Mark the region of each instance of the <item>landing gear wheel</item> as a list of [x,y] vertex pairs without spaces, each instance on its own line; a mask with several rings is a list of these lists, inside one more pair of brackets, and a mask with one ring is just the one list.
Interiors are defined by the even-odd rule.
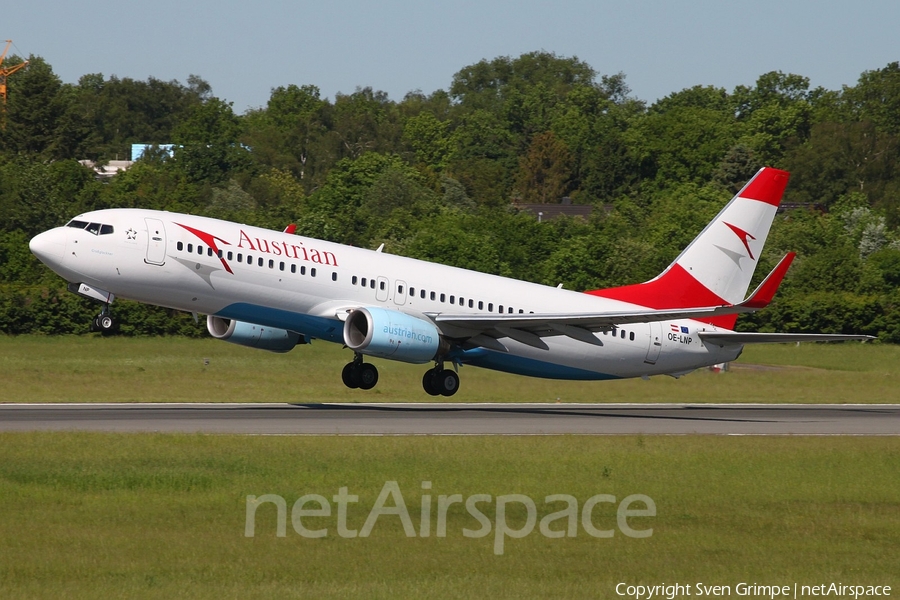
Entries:
[[424,373],[422,382],[424,391],[432,396],[438,396],[440,393],[435,382],[436,379],[437,369],[433,368]]
[[361,363],[356,370],[356,377],[360,389],[367,390],[372,388],[377,384],[378,378],[378,372],[376,367],[369,363]]
[[111,331],[115,327],[115,322],[113,318],[108,314],[101,314],[97,319],[97,321],[100,331],[107,333]]
[[360,381],[358,369],[356,368],[356,364],[351,362],[351,363],[346,364],[342,371],[342,381],[348,388],[355,389],[360,387]]
[[100,332],[104,334],[107,334],[112,332],[116,326],[116,321],[109,313],[104,311],[93,319],[90,328],[90,332]]
[[452,370],[445,369],[438,372],[434,378],[435,387],[441,395],[448,397],[453,395],[459,390],[459,376]]

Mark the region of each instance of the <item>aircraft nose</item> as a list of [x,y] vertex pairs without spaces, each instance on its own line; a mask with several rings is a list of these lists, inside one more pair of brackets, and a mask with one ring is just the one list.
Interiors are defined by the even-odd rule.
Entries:
[[39,234],[31,239],[29,246],[32,253],[42,262],[49,265],[59,263],[64,256],[66,237],[65,231],[59,228],[57,228]]

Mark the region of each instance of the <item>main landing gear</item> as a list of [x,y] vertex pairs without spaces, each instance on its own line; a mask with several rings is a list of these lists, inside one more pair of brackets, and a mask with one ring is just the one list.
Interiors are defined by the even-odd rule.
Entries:
[[355,389],[357,388],[365,390],[373,388],[376,384],[378,380],[378,372],[375,366],[370,363],[364,363],[362,355],[356,352],[353,361],[344,366],[342,373],[342,378],[343,382],[348,388]]
[[104,334],[110,333],[116,327],[116,321],[111,315],[109,309],[109,305],[106,305],[100,314],[93,319],[90,329],[93,332],[100,332]]
[[[365,363],[361,354],[355,353],[353,361],[345,365],[342,371],[342,381],[348,388],[367,390],[373,388],[378,383],[378,372],[375,366],[370,363]],[[431,396],[452,396],[458,391],[460,382],[459,377],[453,369],[445,369],[440,361],[434,368],[430,369],[424,374],[422,382],[424,390]]]
[[455,394],[459,388],[459,377],[456,372],[450,369],[444,369],[440,362],[437,366],[429,370],[424,374],[422,382],[424,390],[430,395],[435,396],[441,395],[449,397]]

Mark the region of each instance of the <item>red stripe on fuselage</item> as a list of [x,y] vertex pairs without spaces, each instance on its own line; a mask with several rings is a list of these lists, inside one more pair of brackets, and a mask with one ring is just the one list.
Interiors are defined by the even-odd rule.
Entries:
[[[644,283],[584,292],[588,294],[629,303],[656,310],[708,307],[726,305],[730,304],[704,286],[682,267],[676,263],[658,278]],[[737,314],[695,319],[715,326],[733,329],[737,319]]]

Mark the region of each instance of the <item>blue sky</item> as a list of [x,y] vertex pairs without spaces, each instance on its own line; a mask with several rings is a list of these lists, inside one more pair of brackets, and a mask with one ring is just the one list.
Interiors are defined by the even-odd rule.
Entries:
[[600,74],[624,73],[634,96],[649,102],[694,85],[713,85],[731,90],[738,84],[752,85],[760,74],[777,70],[808,76],[812,85],[833,89],[854,84],[862,71],[881,68],[900,59],[900,3],[895,0],[766,0],[735,2],[728,0],[639,0],[611,2],[603,0],[458,0],[454,2],[398,0],[361,1],[213,0],[96,1],[29,0],[7,3],[0,27],[0,39],[13,39],[16,53],[43,56],[65,82],[76,82],[82,74],[100,72],[107,76],[185,80],[194,73],[211,83],[215,95],[233,103],[237,113],[266,104],[271,88],[292,83],[317,85],[325,97],[354,92],[357,86],[372,86],[399,101],[408,91],[447,89],[458,69],[481,60],[543,50],[584,60]]

